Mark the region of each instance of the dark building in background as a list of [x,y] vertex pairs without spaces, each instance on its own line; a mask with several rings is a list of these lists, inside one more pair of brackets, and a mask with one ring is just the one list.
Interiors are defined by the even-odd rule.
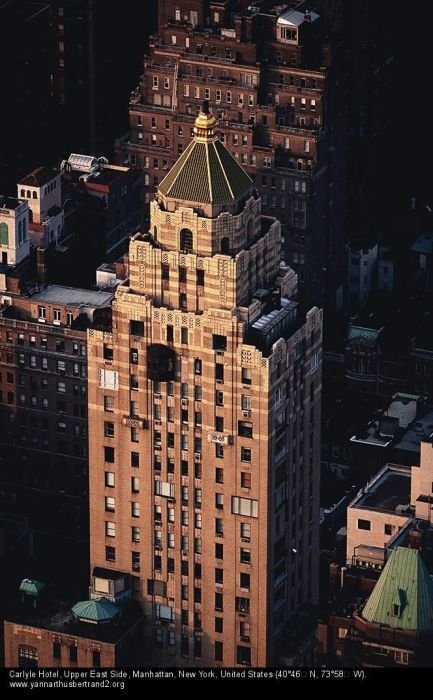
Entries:
[[[51,79],[52,65],[50,10],[47,3],[35,3],[15,0],[15,2],[3,3],[0,8],[0,38],[3,56],[0,69],[0,90],[2,97],[0,104],[0,121],[2,128],[2,147],[0,177],[0,192],[13,192],[19,175],[21,165],[28,171],[34,165],[47,162],[52,158],[49,137],[52,115]],[[37,122],[35,122],[35,112],[37,108]]]
[[328,113],[338,112],[335,101],[342,98],[336,87],[336,69],[332,65],[332,53],[329,49],[328,26],[335,21],[328,8],[313,10],[307,3],[293,2],[283,5],[267,0],[253,2],[226,0],[211,2],[186,0],[178,3],[159,3],[158,33],[151,38],[139,85],[131,95],[129,106],[129,131],[116,142],[116,160],[144,170],[145,200],[148,205],[159,183],[190,141],[194,120],[203,100],[207,100],[219,124],[218,135],[230,152],[252,177],[261,195],[264,212],[278,218],[282,225],[283,249],[287,261],[299,274],[300,301],[307,307],[327,300],[326,308],[331,314],[344,307],[345,257],[342,223],[342,172],[339,166],[344,150],[330,147],[341,133],[329,123]]
[[[2,197],[0,201],[0,338],[0,459],[1,468],[0,507],[2,514],[25,518],[26,526],[32,530],[45,553],[60,542],[68,543],[67,558],[71,560],[72,550],[84,569],[87,561],[83,554],[87,546],[88,534],[87,378],[87,327],[109,312],[112,293],[37,283],[36,259],[30,245],[28,200]],[[47,557],[47,570],[52,572],[61,557],[60,552],[57,558]],[[45,206],[45,196],[40,203]],[[56,176],[48,182],[56,182]]]
[[[147,37],[152,30],[155,17],[155,2],[138,3],[128,0],[122,4],[122,13],[117,5],[99,0],[13,0],[0,6],[0,38],[6,59],[0,69],[1,106],[0,116],[3,132],[9,136],[2,143],[2,168],[0,174],[0,191],[11,191],[17,181],[27,172],[41,164],[51,165],[61,160],[65,152],[72,152],[109,155],[115,135],[127,125],[125,102],[139,72]],[[11,99],[3,99],[7,93]]]

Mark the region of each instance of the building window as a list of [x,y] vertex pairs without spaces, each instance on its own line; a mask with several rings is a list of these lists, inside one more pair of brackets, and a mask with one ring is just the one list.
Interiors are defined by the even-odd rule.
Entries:
[[240,621],[240,636],[242,641],[249,642],[250,640],[250,623],[242,621],[241,623]]
[[246,543],[251,541],[251,524],[249,523],[241,523],[240,528],[240,532],[241,540]]
[[179,234],[180,240],[180,248],[182,252],[188,253],[192,253],[193,249],[193,236],[192,232],[188,229],[182,229]]
[[116,525],[114,522],[110,521],[106,521],[105,524],[105,533],[106,537],[115,537],[116,535]]
[[37,648],[25,645],[19,645],[18,650],[18,666],[21,668],[36,668],[38,665],[38,653]]
[[358,529],[370,531],[371,529],[371,522],[368,520],[362,519],[358,519],[358,523],[357,525]]
[[134,493],[138,493],[140,489],[140,484],[139,477],[131,477],[131,491]]
[[246,462],[251,462],[251,448],[241,447],[241,452],[240,457],[241,455],[241,461]]
[[241,548],[240,551],[240,562],[246,564],[250,564],[251,562],[251,550],[246,548]]
[[245,573],[241,572],[240,575],[240,588],[245,591],[249,591],[250,589],[250,574]]
[[144,322],[140,321],[132,320],[130,322],[130,334],[134,336],[140,337],[144,337]]
[[238,421],[238,435],[242,437],[246,437],[251,438],[253,437],[253,427],[252,423],[244,421]]
[[109,422],[105,421],[104,424],[104,436],[110,438],[114,438],[115,433],[114,424],[113,422]]
[[104,446],[104,461],[108,463],[114,463],[115,459],[115,457],[114,448],[110,447]]
[[226,351],[227,349],[227,337],[223,335],[213,334],[212,339],[212,348],[213,350],[222,351]]
[[69,646],[69,658],[70,662],[77,662],[78,660],[78,648],[76,644],[73,644]]
[[132,542],[137,543],[141,542],[140,541],[140,529],[138,526],[134,526],[132,527],[131,528],[131,538]]
[[136,468],[140,467],[139,466],[139,453],[134,451],[132,451],[131,454],[131,467]]
[[250,611],[250,601],[248,598],[240,597],[236,597],[236,611],[238,612],[245,613],[249,613]]
[[66,371],[66,365],[65,361],[61,360],[58,360],[56,364],[58,374],[64,375]]
[[215,521],[215,532],[216,536],[222,537],[223,535],[223,519],[221,518],[216,518]]
[[100,650],[93,649],[92,654],[92,665],[94,668],[102,666],[101,665],[101,655]]
[[105,557],[107,562],[115,562],[116,558],[116,552],[115,548],[110,546],[106,546],[105,549]]
[[387,535],[392,535],[394,532],[395,526],[394,526],[391,524],[385,524],[384,527],[384,534]]
[[216,611],[223,611],[223,594],[221,593],[215,593],[215,596],[214,601],[215,599],[214,607]]
[[57,659],[61,659],[61,645],[59,641],[54,641],[53,644],[53,658]]
[[136,572],[140,572],[140,553],[138,552],[131,552],[131,560],[132,570]]
[[247,368],[242,368],[241,371],[241,378],[242,384],[247,385],[251,385],[252,381],[252,374],[251,369]]
[[104,396],[104,411],[109,412],[113,412],[114,410],[114,398],[110,396]]
[[224,494],[222,493],[216,493],[215,496],[215,507],[218,509],[223,509],[224,507]]
[[114,488],[115,486],[115,473],[113,472],[105,472],[105,486],[107,487]]
[[115,512],[115,498],[113,497],[105,497],[105,511],[110,512]]
[[249,472],[241,472],[241,487],[247,489],[251,489],[251,473]]

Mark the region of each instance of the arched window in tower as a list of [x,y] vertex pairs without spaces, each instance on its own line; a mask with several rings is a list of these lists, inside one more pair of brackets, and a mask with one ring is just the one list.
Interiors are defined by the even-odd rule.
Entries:
[[29,199],[31,199],[31,194],[30,190],[27,190],[26,194],[26,198]]
[[0,222],[0,245],[4,245],[8,246],[8,226],[6,223],[2,222],[1,224]]
[[247,242],[250,242],[251,238],[252,240],[253,232],[253,220],[251,219],[249,219],[247,223]]
[[224,254],[230,254],[230,241],[228,237],[223,237],[221,240],[221,253]]
[[153,236],[155,240],[155,242],[158,238],[158,231],[157,226],[154,226],[153,229]]
[[20,191],[20,196],[21,198],[25,198],[25,191],[26,190],[22,189]]
[[191,253],[193,250],[193,236],[192,232],[188,229],[185,228],[180,231],[180,250],[186,253]]
[[23,223],[21,219],[18,223],[18,244],[21,245],[23,241],[23,233],[22,231]]
[[37,199],[37,192],[35,191],[33,191],[33,199]]

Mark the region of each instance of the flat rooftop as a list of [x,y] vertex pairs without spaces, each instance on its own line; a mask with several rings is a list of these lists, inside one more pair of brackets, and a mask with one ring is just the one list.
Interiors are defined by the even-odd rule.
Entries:
[[433,438],[433,410],[429,410],[424,416],[418,418],[410,425],[401,438],[395,445],[395,448],[418,453],[420,450],[420,445],[421,441],[427,441],[431,442]]
[[297,308],[297,303],[290,299],[282,298],[281,301],[281,307],[273,310],[268,313],[263,314],[258,320],[253,323],[251,327],[264,333],[268,332],[286,316],[291,311]]
[[30,604],[34,601],[27,600],[25,605],[19,600],[8,610],[7,621],[31,627],[38,628],[112,644],[116,643],[129,629],[142,619],[143,615],[137,603],[132,603],[126,607],[122,608],[122,614],[116,619],[111,622],[103,624],[96,624],[79,621],[72,613],[72,607],[77,601],[68,601],[57,598],[49,598],[49,594],[43,599],[39,600],[36,609]]
[[[369,422],[364,430],[359,430],[350,440],[351,442],[367,444],[378,447],[387,447],[392,444],[396,447],[403,449],[410,449],[414,451],[419,451],[419,445],[421,438],[421,428],[419,432],[420,437],[416,440],[416,434],[412,435],[413,427],[417,422],[424,424],[426,416],[415,421],[419,404],[420,397],[416,395],[397,393],[393,398],[387,409],[384,410],[379,417],[373,419]],[[393,436],[381,434],[379,423],[382,417],[396,418],[399,422],[399,431],[405,430],[403,437],[397,438],[397,444]],[[433,432],[433,410],[431,416],[431,432]],[[427,425],[422,432],[424,436],[427,429]]]
[[410,503],[411,481],[411,473],[409,467],[393,465],[386,465],[367,486],[360,491],[354,500],[350,503],[349,507],[360,507],[390,512],[395,512],[398,505],[406,505]]
[[120,177],[124,176],[127,171],[127,168],[121,169],[104,166],[103,169],[95,171],[91,175],[87,181],[87,184],[91,185],[94,184],[109,185],[111,184]]
[[24,202],[17,198],[8,196],[0,195],[0,209],[5,209],[14,210],[21,206]]
[[[278,24],[282,25],[295,26],[299,26],[303,24],[306,20],[304,12],[300,12],[294,9],[287,8],[278,18]],[[310,21],[312,22],[316,21],[319,17],[319,15],[313,11],[309,11]]]
[[100,307],[108,305],[114,296],[113,293],[100,291],[54,285],[49,285],[33,294],[31,298],[40,302],[53,303],[74,306],[79,306]]

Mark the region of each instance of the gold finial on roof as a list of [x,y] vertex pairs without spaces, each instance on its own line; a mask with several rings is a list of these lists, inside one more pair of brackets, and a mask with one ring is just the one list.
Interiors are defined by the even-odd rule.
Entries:
[[204,101],[202,110],[200,112],[195,121],[194,132],[197,141],[202,141],[207,142],[214,141],[216,138],[215,129],[217,125],[217,120],[209,111],[209,105],[208,101]]

